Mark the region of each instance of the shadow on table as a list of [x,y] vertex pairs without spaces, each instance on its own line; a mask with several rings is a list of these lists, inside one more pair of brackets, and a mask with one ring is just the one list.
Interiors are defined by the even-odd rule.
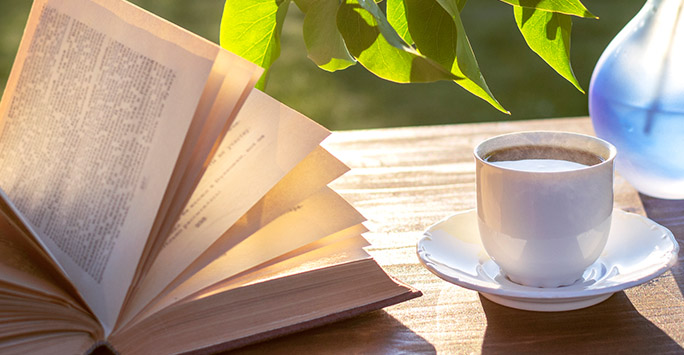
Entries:
[[241,354],[338,354],[356,354],[360,353],[373,354],[400,353],[428,353],[432,354],[436,353],[435,347],[383,310],[378,310],[346,320],[256,344],[235,350],[234,353]]
[[640,197],[647,215],[651,219],[671,230],[675,236],[680,245],[679,262],[673,267],[671,271],[681,292],[684,296],[684,205],[684,200],[669,200],[659,199],[641,194]]
[[[481,296],[482,305],[487,318],[487,326],[482,347],[482,353],[562,353],[570,351],[574,353],[608,353],[618,351],[632,353],[641,353],[684,352],[684,348],[636,310],[624,292],[618,292],[606,301],[594,306],[576,311],[548,313],[521,311],[498,305]],[[684,200],[663,200],[644,195],[639,195],[648,217],[671,230],[679,243],[684,248]],[[670,270],[680,290],[684,295],[684,252],[680,251],[679,262]]]
[[579,310],[563,312],[532,312],[513,309],[496,304],[481,296],[482,305],[487,318],[487,325],[481,352],[485,354],[502,353],[512,354],[521,353],[598,353],[605,354],[619,350],[624,353],[644,353],[680,352],[684,350],[671,338],[637,311],[623,292],[618,292],[607,300],[597,305]]

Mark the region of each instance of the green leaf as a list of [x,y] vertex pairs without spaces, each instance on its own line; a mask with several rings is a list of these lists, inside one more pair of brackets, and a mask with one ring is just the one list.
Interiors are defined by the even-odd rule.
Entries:
[[344,4],[358,4],[373,17],[371,19],[382,35],[388,43],[397,48],[402,49],[411,49],[401,38],[387,20],[384,14],[374,0],[346,0]]
[[406,16],[405,8],[403,0],[387,0],[386,6],[387,19],[390,24],[397,32],[404,41],[408,44],[413,44],[413,40],[409,32],[408,27]]
[[572,23],[570,16],[562,14],[514,6],[514,14],[516,22],[529,47],[562,76],[575,86],[579,91],[584,92],[574,74],[570,62],[570,38]]
[[[388,23],[382,12],[373,1],[359,0],[347,0],[339,6],[337,16],[337,26],[345,41],[349,51],[363,66],[376,75],[384,79],[400,83],[419,82],[430,82],[440,80],[456,80],[455,76],[435,62],[421,55],[403,41]],[[359,2],[364,3],[363,8]],[[372,9],[369,12],[366,7]]]
[[455,0],[405,0],[409,29],[419,52],[448,69],[457,77],[456,83],[472,93],[488,102],[502,112],[508,113],[493,96],[486,83],[481,73],[476,59],[465,32],[459,13],[459,2]]
[[[452,17],[458,17],[460,22],[460,13],[465,4],[465,0],[437,0],[440,6]],[[432,4],[428,4],[428,6],[433,6]]]
[[456,0],[459,12],[460,13],[463,9],[466,3],[466,0]]
[[226,0],[220,27],[220,46],[266,69],[256,86],[258,88],[263,89],[268,75],[268,69],[271,65],[280,55],[280,38],[285,17],[291,0]]
[[[389,23],[408,44],[415,44],[409,32],[405,7],[404,0],[387,0],[387,18]],[[466,3],[466,0],[457,0],[452,3],[457,7],[456,13],[460,13]]]
[[506,3],[516,6],[554,12],[581,17],[597,19],[597,17],[590,13],[582,3],[580,0],[500,0]]
[[336,15],[339,4],[339,0],[295,0],[295,2],[305,15],[303,26],[303,33],[304,39],[308,52],[308,57],[321,68],[328,71],[332,71],[341,70],[355,64],[355,60],[349,53],[346,47],[343,39],[336,26]]

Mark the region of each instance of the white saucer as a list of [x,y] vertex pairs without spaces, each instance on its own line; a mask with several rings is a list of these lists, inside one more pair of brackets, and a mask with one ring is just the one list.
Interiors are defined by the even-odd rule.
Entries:
[[478,291],[485,297],[496,303],[518,309],[538,311],[563,311],[584,308],[604,301],[614,293],[646,282],[663,273],[676,263],[679,247],[672,233],[664,227],[645,217],[615,209],[613,213],[611,230],[606,247],[600,258],[585,271],[582,278],[572,285],[555,288],[540,288],[524,286],[511,281],[503,275],[499,267],[486,253],[480,241],[476,210],[471,210],[458,213],[439,222],[428,228],[417,245],[418,257],[426,268],[444,280],[466,288]]

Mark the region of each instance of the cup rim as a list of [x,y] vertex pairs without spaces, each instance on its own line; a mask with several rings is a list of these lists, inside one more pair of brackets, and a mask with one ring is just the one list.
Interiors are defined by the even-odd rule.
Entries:
[[[608,164],[612,164],[617,154],[617,149],[614,145],[607,141],[598,137],[580,133],[563,131],[541,130],[531,130],[527,131],[520,131],[503,134],[487,138],[476,145],[473,150],[473,154],[476,160],[489,167],[506,171],[530,174],[553,174],[573,172],[584,171],[590,169],[595,169]],[[607,149],[607,153],[604,160],[599,163],[576,169],[564,171],[528,171],[495,165],[483,159],[481,155],[483,147],[496,141],[508,139],[513,136],[532,136],[530,135],[542,136],[540,135],[561,136],[567,136],[597,143]],[[588,153],[596,154],[594,151]],[[516,145],[510,145],[511,148]],[[605,156],[601,155],[602,159]]]

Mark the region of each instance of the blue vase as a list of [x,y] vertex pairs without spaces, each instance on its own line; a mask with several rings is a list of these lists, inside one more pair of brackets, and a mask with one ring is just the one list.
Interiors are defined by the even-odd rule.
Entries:
[[664,199],[684,199],[684,0],[648,0],[640,11],[610,43],[600,58],[593,73],[589,90],[589,110],[596,134],[614,144],[618,150],[616,170],[638,190],[645,194]]

